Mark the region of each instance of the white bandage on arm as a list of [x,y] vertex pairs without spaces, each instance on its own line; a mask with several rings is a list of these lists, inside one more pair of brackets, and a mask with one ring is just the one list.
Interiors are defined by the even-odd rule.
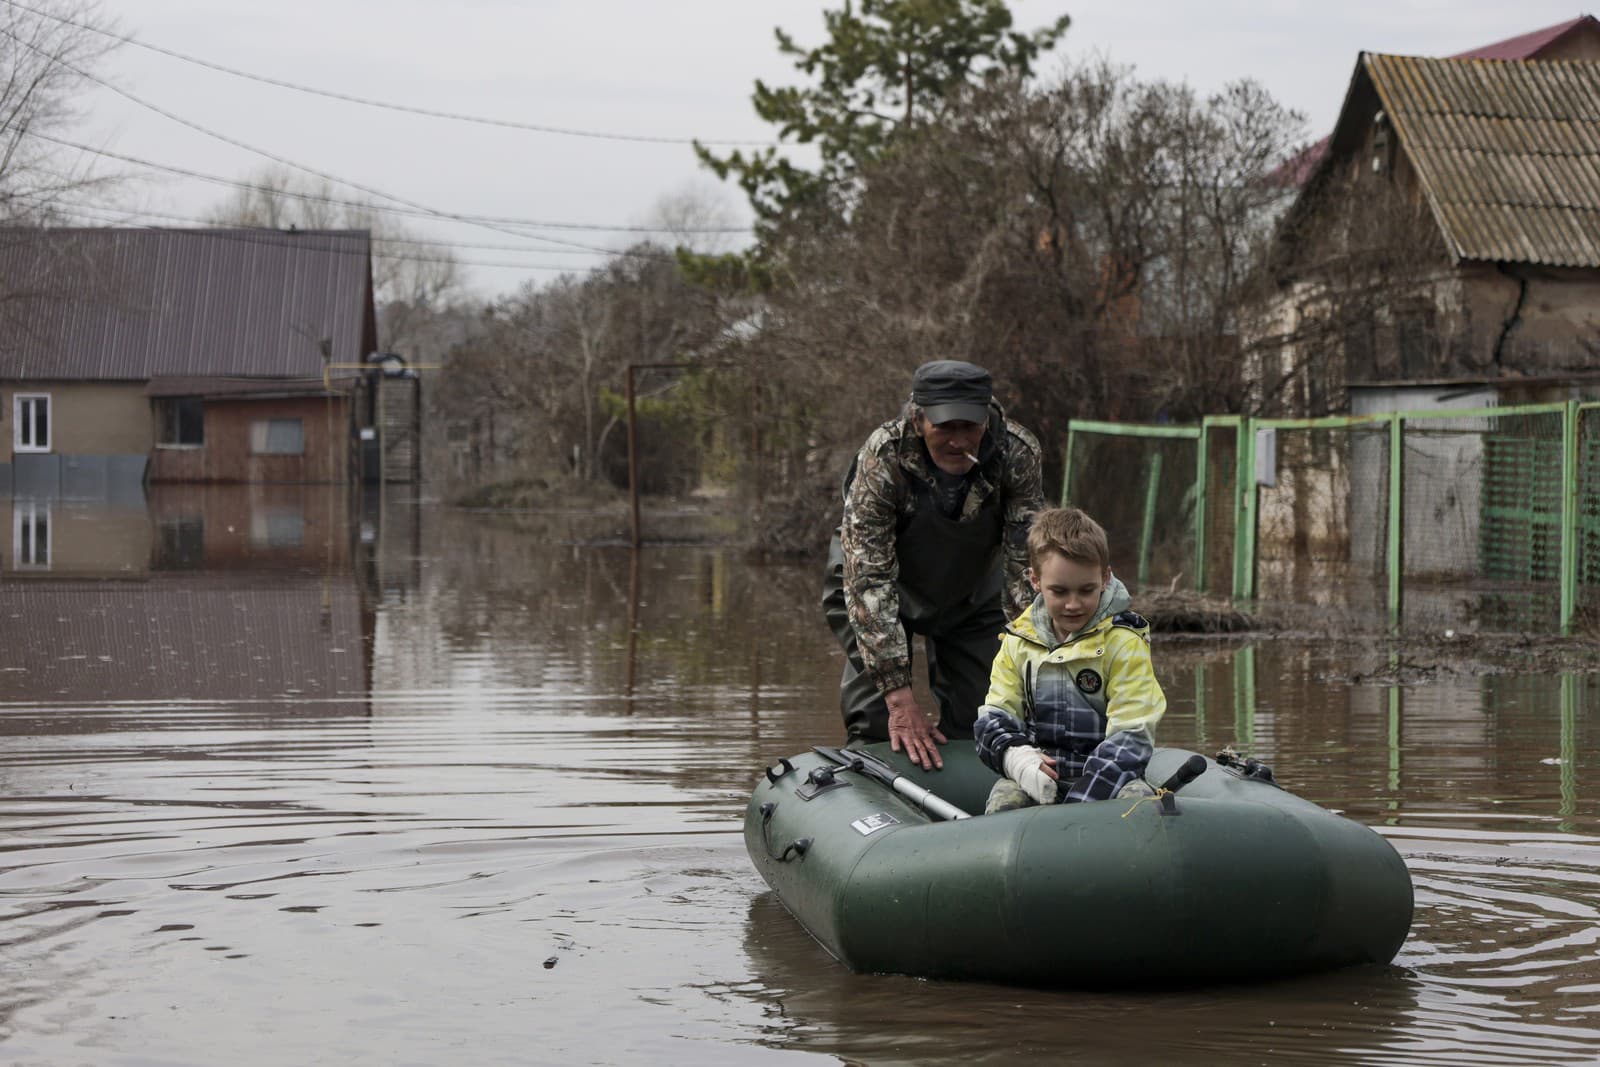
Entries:
[[1037,803],[1043,805],[1054,804],[1057,798],[1057,782],[1046,774],[1043,769],[1045,757],[1041,750],[1033,746],[1013,745],[1004,752],[1004,767],[1006,776],[1012,780]]

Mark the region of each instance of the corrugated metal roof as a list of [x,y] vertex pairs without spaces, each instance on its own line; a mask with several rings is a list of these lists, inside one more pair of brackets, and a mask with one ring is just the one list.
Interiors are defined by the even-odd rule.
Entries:
[[144,395],[155,398],[184,397],[199,397],[208,399],[280,397],[285,396],[321,396],[329,387],[347,387],[357,373],[343,368],[330,374],[326,385],[322,378],[295,379],[291,378],[270,379],[218,377],[162,377],[153,379],[145,386]]
[[[1600,37],[1600,21],[1591,15],[1583,15],[1571,20],[1468,50],[1450,57],[1460,59],[1534,60],[1542,59],[1565,41],[1580,34]],[[1281,184],[1298,186],[1304,184],[1329,152],[1332,139],[1330,135],[1295,153],[1274,172],[1271,178]]]
[[1576,61],[1512,62],[1491,60],[1435,59],[1368,54],[1362,61],[1418,175],[1447,243],[1459,259],[1527,263],[1575,267],[1600,267],[1600,63]]
[[1576,18],[1551,26],[1459,53],[1450,58],[1519,60],[1535,57],[1565,36],[1580,30],[1593,31],[1600,29],[1600,23],[1591,15],[1583,15]]
[[285,231],[246,229],[65,229],[0,231],[0,291],[8,298],[0,322],[0,378],[43,380],[140,380],[168,376],[321,378],[324,340],[334,362],[360,361],[374,343],[369,233],[365,231]]

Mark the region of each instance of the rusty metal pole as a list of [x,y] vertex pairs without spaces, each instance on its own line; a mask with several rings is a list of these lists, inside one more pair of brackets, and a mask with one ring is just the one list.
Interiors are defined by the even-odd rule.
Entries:
[[631,544],[634,550],[639,549],[641,543],[640,528],[640,516],[637,470],[635,404],[635,365],[629,364],[626,369],[626,393],[628,460],[628,475],[631,516]]

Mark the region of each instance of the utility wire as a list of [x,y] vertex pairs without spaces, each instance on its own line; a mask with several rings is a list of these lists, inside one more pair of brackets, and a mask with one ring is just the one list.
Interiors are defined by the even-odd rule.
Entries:
[[[748,233],[750,226],[702,228],[559,222],[555,221],[467,215],[435,209],[335,175],[318,170],[210,129],[160,107],[90,73],[59,60],[53,61],[152,112],[204,135],[321,179],[404,205],[424,216],[470,222],[502,223],[537,228],[586,231],[652,233],[665,232],[722,233]],[[329,202],[362,207],[376,206],[359,201],[321,197]],[[27,48],[32,46],[1,28],[0,32]],[[269,187],[253,186],[271,192]],[[141,165],[157,166],[147,162]]]
[[[164,212],[146,208],[119,208],[113,205],[95,205],[53,200],[43,196],[20,193],[12,195],[68,211],[75,210],[100,212],[107,217],[162,219],[215,229],[233,228],[231,224],[204,217]],[[374,233],[371,239],[374,244],[515,252],[545,255],[589,256],[615,254],[580,250],[541,248],[524,245],[460,242],[409,237],[389,237]],[[248,227],[254,229],[269,230],[273,227]]]
[[[328,181],[419,210],[428,216],[478,223],[481,218],[442,211],[309,166],[260,148],[206,127],[165,109],[83,69],[51,56],[7,30],[0,28],[0,33],[22,46],[38,53],[54,63],[123,97],[133,103],[187,128],[280,164]],[[518,224],[544,228],[630,232],[670,232],[673,227],[623,226],[519,220]],[[736,233],[749,232],[749,227],[723,227],[694,229],[687,232]],[[9,4],[13,0],[0,0]]]
[[444,213],[420,206],[412,209],[400,208],[343,198],[281,189],[204,173],[93,147],[29,129],[0,124],[0,129],[13,129],[32,137],[89,154],[228,187],[262,192],[300,200],[355,207],[380,213],[449,221],[481,226],[529,240],[539,241],[606,255],[650,259],[671,259],[671,256],[596,246],[505,228],[509,226],[536,227],[540,225],[526,220]]
[[88,23],[58,15],[9,0],[0,0],[15,9],[77,27],[112,39],[221,73],[307,94],[393,111],[455,121],[558,135],[628,142],[681,145],[702,144],[718,146],[783,147],[782,143],[758,140],[720,139],[714,140],[614,133],[505,120],[392,103],[314,87],[244,71],[106,30]]
[[[313,251],[338,255],[364,254],[350,249],[312,243],[317,236],[327,236],[326,231],[305,231],[296,233],[250,228],[218,227],[200,231],[188,231],[212,239],[303,249],[310,246]],[[373,258],[384,260],[526,270],[551,271],[574,274],[604,272],[606,267],[591,267],[465,260],[440,256],[432,257],[372,251]],[[96,212],[78,205],[57,205],[53,209],[64,217],[90,222],[122,222],[115,213]],[[165,229],[161,227],[134,227],[140,229]],[[135,218],[146,213],[131,213]]]

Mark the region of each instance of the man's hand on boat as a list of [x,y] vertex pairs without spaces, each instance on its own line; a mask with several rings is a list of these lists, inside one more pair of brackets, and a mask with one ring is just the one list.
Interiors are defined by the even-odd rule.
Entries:
[[918,703],[910,687],[903,687],[884,694],[889,711],[888,730],[892,751],[904,751],[911,761],[924,769],[942,769],[944,764],[936,746],[947,743],[947,738],[930,722]]

